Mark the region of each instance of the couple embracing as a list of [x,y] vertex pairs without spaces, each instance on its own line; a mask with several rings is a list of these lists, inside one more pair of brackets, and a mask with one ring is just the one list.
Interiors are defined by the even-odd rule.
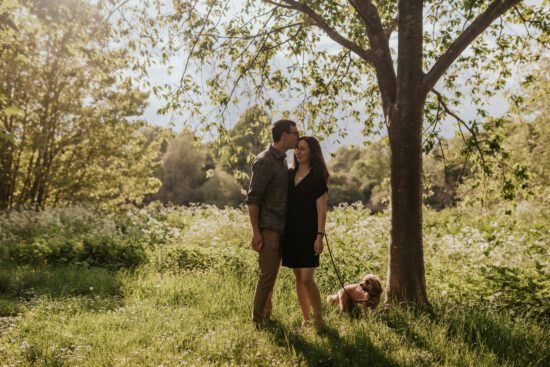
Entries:
[[[314,326],[318,329],[324,325],[322,313],[320,292],[314,280],[314,271],[319,265],[319,256],[323,251],[323,240],[326,218],[328,172],[318,140],[314,137],[300,136],[295,122],[288,120],[279,120],[271,126],[273,142],[268,149],[259,154],[253,162],[250,186],[245,201],[247,205],[253,232],[251,243],[252,248],[259,253],[259,277],[254,296],[252,317],[257,326],[270,318],[272,307],[272,293],[280,264],[293,270],[296,282],[296,290],[304,321],[303,326],[310,325],[310,307],[314,310]],[[287,167],[286,152],[294,148],[294,161],[290,169]]]

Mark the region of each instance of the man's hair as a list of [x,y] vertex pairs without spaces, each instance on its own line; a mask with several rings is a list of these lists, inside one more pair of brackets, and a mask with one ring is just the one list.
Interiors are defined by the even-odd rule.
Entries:
[[277,121],[273,124],[271,128],[273,141],[276,142],[280,141],[283,133],[285,132],[289,133],[291,125],[292,126],[296,126],[296,123],[294,121],[283,119]]

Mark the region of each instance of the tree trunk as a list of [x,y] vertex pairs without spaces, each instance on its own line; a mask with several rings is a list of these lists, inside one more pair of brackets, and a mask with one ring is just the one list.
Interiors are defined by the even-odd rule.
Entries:
[[13,148],[13,144],[10,142],[5,142],[4,145],[0,151],[0,209],[6,209],[9,207],[10,197],[10,192],[12,192],[11,183],[12,168]]
[[426,291],[423,251],[422,222],[422,121],[423,100],[412,99],[406,106],[393,111],[390,117],[390,128],[389,133],[391,153],[391,241],[389,259],[387,292],[386,303],[412,303],[424,308],[430,307]]
[[386,304],[390,304],[394,302],[412,304],[425,308],[430,308],[426,292],[422,234],[422,121],[425,96],[421,90],[423,73],[422,68],[422,0],[403,0],[398,3],[399,12],[398,27],[398,62],[396,99],[388,114],[391,157],[391,243],[390,247]]

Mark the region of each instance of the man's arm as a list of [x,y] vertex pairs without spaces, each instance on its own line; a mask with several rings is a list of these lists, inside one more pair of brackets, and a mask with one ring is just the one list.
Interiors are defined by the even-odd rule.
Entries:
[[245,199],[245,204],[247,204],[253,232],[251,243],[252,248],[256,251],[261,251],[263,244],[263,238],[262,238],[259,224],[260,220],[260,207],[263,195],[264,195],[272,175],[272,171],[268,163],[264,159],[259,159],[254,162],[252,166],[252,172],[249,190]]
[[260,252],[263,246],[263,240],[260,229],[259,224],[259,216],[260,210],[258,205],[252,204],[248,204],[248,210],[250,221],[252,226],[253,234],[251,242],[251,245],[254,250]]

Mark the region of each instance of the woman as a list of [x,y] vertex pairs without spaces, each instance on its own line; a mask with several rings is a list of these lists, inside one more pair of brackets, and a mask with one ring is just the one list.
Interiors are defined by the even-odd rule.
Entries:
[[283,243],[282,265],[287,267],[292,268],[296,279],[296,291],[304,320],[302,326],[310,326],[310,307],[313,306],[314,316],[314,326],[319,330],[324,324],[322,314],[320,292],[314,280],[314,269],[319,266],[319,256],[323,251],[323,240],[326,219],[327,181],[329,175],[318,140],[314,137],[304,136],[299,139],[294,154],[294,164],[289,173],[288,198],[286,228]]

